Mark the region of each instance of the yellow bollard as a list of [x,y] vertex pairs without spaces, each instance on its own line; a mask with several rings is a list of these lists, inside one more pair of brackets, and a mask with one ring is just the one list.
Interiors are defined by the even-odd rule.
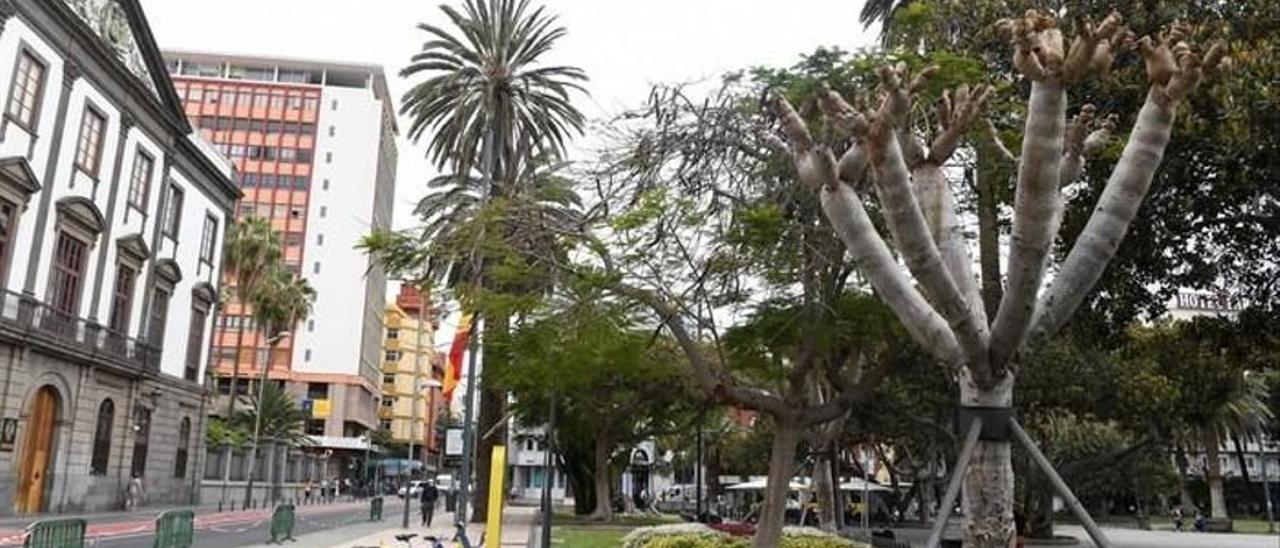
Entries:
[[488,503],[488,522],[486,528],[485,545],[497,547],[502,545],[502,515],[504,503],[504,476],[506,468],[505,446],[494,446],[491,459],[490,488]]

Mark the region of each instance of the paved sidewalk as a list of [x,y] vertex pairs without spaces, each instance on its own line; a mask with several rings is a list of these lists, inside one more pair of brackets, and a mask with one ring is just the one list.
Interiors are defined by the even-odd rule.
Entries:
[[[421,519],[416,514],[411,517],[411,528],[401,529],[399,515],[389,516],[381,522],[353,525],[299,536],[296,543],[288,543],[284,546],[295,544],[300,547],[315,548],[399,548],[405,546],[394,539],[397,534],[414,533],[420,535],[412,542],[412,547],[423,547],[422,535],[433,535],[442,539],[451,539],[453,534],[452,523],[452,513],[437,513],[432,528],[423,528],[416,526],[416,520]],[[528,546],[537,515],[537,509],[526,507],[509,507],[505,509],[501,547],[511,548]],[[485,529],[484,524],[469,524],[468,535],[476,543]],[[278,548],[278,545],[261,544],[250,548]],[[486,539],[485,548],[498,548],[500,544],[493,544]],[[451,546],[450,542],[444,542],[445,546]]]

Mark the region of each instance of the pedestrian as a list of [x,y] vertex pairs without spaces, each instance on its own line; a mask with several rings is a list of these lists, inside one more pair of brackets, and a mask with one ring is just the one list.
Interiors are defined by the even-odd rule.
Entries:
[[1174,532],[1182,532],[1184,523],[1184,514],[1181,505],[1174,507],[1171,512],[1171,516]]
[[434,511],[439,495],[439,491],[432,480],[427,480],[422,486],[420,490],[420,498],[422,517],[422,525],[430,528],[433,517]]
[[126,510],[131,510],[135,509],[142,504],[143,492],[143,484],[141,478],[137,475],[133,475],[128,485],[126,495]]
[[312,495],[313,485],[312,480],[308,477],[304,484],[304,504],[310,504],[312,499]]
[[1206,531],[1206,521],[1204,516],[1198,509],[1195,514],[1194,525],[1194,530],[1197,532],[1202,533]]

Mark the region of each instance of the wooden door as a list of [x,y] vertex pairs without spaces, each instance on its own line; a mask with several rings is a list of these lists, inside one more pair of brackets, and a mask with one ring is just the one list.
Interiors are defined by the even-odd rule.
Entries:
[[19,477],[18,490],[15,497],[15,511],[22,513],[34,513],[44,510],[45,490],[52,458],[54,434],[58,404],[58,396],[52,387],[44,386],[37,392],[28,417],[22,455],[18,465]]

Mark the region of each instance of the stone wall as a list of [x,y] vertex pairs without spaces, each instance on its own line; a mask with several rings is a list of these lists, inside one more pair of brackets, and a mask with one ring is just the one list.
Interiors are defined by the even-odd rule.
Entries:
[[[197,500],[203,452],[202,388],[196,384],[166,376],[122,376],[106,368],[78,362],[28,346],[0,343],[0,417],[18,419],[18,430],[13,449],[0,452],[0,479],[0,516],[14,515],[19,463],[23,455],[28,417],[34,395],[42,386],[51,386],[58,394],[58,413],[52,458],[45,493],[45,512],[90,512],[122,509],[133,463],[134,448],[138,437],[134,422],[138,409],[150,411],[151,425],[147,444],[143,506],[187,504]],[[114,406],[108,469],[101,475],[91,473],[92,449],[99,408],[109,398]],[[175,476],[180,426],[184,418],[190,421],[186,469],[182,476]]]

